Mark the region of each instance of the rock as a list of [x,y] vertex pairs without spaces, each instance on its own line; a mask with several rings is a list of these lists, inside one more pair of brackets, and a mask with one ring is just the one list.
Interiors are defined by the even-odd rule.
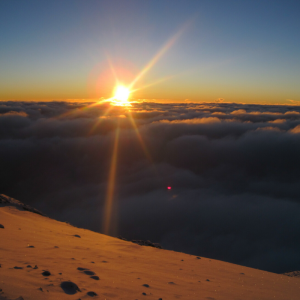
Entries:
[[142,295],[147,295],[147,294],[143,292]]
[[86,271],[82,271],[87,275],[95,275],[95,272],[87,270]]
[[150,246],[160,249],[162,249],[162,246],[158,243],[152,243],[152,245]]
[[27,265],[27,268],[32,268],[32,266],[31,265]]
[[41,291],[42,291],[44,290],[40,287],[40,288],[37,289]]
[[21,267],[15,266],[14,269],[23,269],[23,267]]
[[74,237],[82,238],[81,237],[80,235],[74,235]]
[[48,271],[46,270],[41,274],[44,276],[49,276],[52,274]]
[[206,281],[211,281],[208,279],[206,279]]
[[132,240],[132,242],[137,244],[145,246],[149,246],[157,248],[162,249],[161,245],[157,243],[153,243],[148,240],[147,241],[141,240]]
[[28,245],[27,248],[34,248],[36,247],[32,245]]
[[287,272],[282,274],[290,277],[299,277],[300,279],[300,271],[290,271],[292,272]]
[[88,270],[90,269],[78,267],[77,270],[84,271],[84,270]]
[[22,209],[25,210],[35,213],[40,215],[45,216],[45,215],[36,209],[28,205],[24,204],[19,201],[15,199],[10,197],[3,194],[0,194],[0,204],[3,204],[7,206],[14,206]]
[[201,259],[201,257],[196,257],[197,259]]
[[70,281],[65,281],[61,283],[60,286],[66,294],[72,295],[78,292],[78,291],[81,292],[81,291],[78,286],[74,283]]
[[94,276],[90,276],[90,278],[97,280],[101,279],[97,276],[95,274]]
[[88,294],[86,295],[93,297],[98,295],[94,292],[92,291],[91,291],[86,293]]
[[146,284],[141,285],[148,288],[151,287],[147,284]]
[[3,228],[4,230],[4,227],[1,223],[0,225],[0,228]]
[[175,285],[175,283],[173,282],[168,282],[168,284]]
[[32,269],[38,269],[38,266],[36,264],[35,267]]

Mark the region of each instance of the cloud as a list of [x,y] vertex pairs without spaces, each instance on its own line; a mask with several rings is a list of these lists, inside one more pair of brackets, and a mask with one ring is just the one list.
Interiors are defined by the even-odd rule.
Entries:
[[250,114],[257,115],[280,115],[283,113],[277,112],[273,112],[265,111],[261,112],[263,111],[253,111],[251,112],[250,113]]
[[[34,206],[52,217],[94,230],[101,231],[108,176],[116,129],[120,127],[120,133],[116,184],[112,222],[112,234],[121,235],[129,239],[148,239],[160,243],[166,248],[219,259],[276,272],[300,269],[299,215],[300,211],[299,191],[300,108],[296,106],[246,105],[222,103],[158,103],[152,102],[134,103],[129,112],[126,108],[111,107],[107,104],[56,102],[0,102],[0,122],[1,192]],[[136,129],[132,124],[131,115],[135,121]]]
[[15,117],[13,116],[27,117],[28,115],[28,114],[24,112],[10,111],[9,112],[1,113],[0,112],[0,117]]
[[299,100],[285,99],[288,101],[293,105],[300,105],[300,101]]
[[219,118],[215,117],[209,117],[205,118],[195,118],[191,119],[175,120],[171,121],[167,120],[162,120],[159,122],[164,123],[176,123],[195,124],[203,124],[216,123],[220,122]]
[[282,131],[277,127],[268,126],[266,127],[259,127],[255,130],[264,130],[267,131],[265,130],[274,131]]
[[268,121],[268,123],[284,123],[287,121],[284,119],[278,119],[274,120]]
[[300,113],[297,111],[289,111],[285,112],[285,115],[299,115]]
[[235,110],[230,113],[232,114],[236,114],[238,115],[242,114],[246,114],[247,113],[245,109],[238,109],[240,110]]
[[289,132],[296,134],[300,133],[300,125],[297,125],[297,126],[290,130]]

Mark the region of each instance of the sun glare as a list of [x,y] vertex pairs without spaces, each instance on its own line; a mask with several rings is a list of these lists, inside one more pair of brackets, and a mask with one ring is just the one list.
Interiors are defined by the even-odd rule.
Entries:
[[114,99],[116,100],[118,104],[123,105],[130,105],[128,99],[130,95],[130,90],[126,87],[122,85],[118,85],[115,90],[115,92],[113,98]]

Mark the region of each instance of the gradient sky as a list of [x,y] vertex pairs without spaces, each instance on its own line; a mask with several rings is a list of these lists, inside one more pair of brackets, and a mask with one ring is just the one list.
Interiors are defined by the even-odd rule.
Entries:
[[50,1],[23,1],[0,1],[0,100],[34,100],[83,99],[109,97],[112,91],[108,58],[117,70],[125,75],[126,79],[135,77],[172,37],[177,36],[176,40],[135,86],[139,88],[166,79],[156,84],[135,92],[132,97],[136,99],[166,99],[178,101],[219,101],[255,103],[300,103],[299,81],[300,77],[300,21],[299,17],[300,5],[299,1],[253,0],[249,1],[219,0],[212,1],[190,0],[185,1],[163,0],[138,0],[80,1],[76,0]]

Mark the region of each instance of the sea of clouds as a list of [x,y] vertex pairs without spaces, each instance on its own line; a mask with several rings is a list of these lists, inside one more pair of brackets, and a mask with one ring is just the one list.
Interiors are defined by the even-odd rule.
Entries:
[[[217,103],[185,103],[181,104],[137,103],[130,108],[130,112],[124,107],[111,107],[107,104],[89,106],[85,103],[57,102],[0,102],[0,192],[15,198],[42,211],[51,217],[82,227],[101,232],[108,177],[117,125],[120,129],[116,181],[111,233],[116,236],[120,235],[128,239],[142,239],[160,243],[164,248],[217,259],[275,272],[300,270],[300,106],[252,105]],[[136,127],[131,123],[130,114],[134,119]]]

